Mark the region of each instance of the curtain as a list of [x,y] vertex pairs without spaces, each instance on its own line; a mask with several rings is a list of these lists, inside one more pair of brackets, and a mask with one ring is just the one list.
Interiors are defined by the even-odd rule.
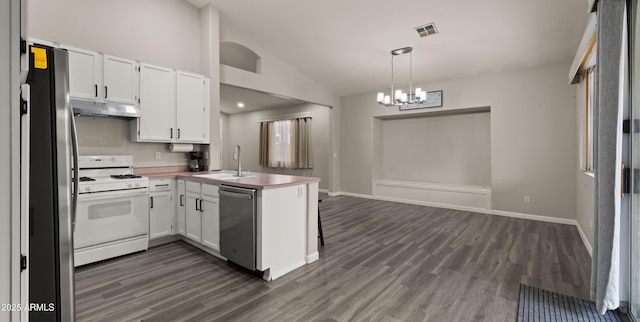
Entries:
[[269,129],[268,122],[260,122],[259,153],[259,165],[264,166],[268,166],[269,154]]
[[598,23],[598,47],[596,87],[597,103],[595,107],[594,130],[595,203],[593,256],[592,260],[591,297],[595,300],[598,311],[602,314],[619,306],[620,250],[620,213],[621,193],[620,189],[622,141],[622,116],[624,100],[625,68],[624,64],[626,35],[625,0],[600,0],[597,7]]
[[312,141],[311,137],[312,133],[311,126],[311,118],[302,118],[296,120],[297,125],[296,130],[296,135],[297,139],[296,143],[297,157],[297,168],[313,168],[313,160]]
[[259,164],[264,167],[283,168],[308,169],[313,168],[313,162],[311,122],[311,117],[288,120],[268,121],[260,122],[260,133]]

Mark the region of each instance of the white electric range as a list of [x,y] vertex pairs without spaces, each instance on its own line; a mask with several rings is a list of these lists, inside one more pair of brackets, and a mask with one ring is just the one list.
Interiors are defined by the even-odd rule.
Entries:
[[133,174],[133,157],[129,155],[110,155],[106,156],[78,156],[79,175],[77,215],[75,219],[74,244],[74,265],[78,266],[130,253],[148,249],[149,178]]

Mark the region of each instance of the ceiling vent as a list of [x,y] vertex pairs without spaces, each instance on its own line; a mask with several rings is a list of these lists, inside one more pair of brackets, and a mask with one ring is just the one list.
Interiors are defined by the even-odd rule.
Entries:
[[417,27],[413,28],[419,33],[420,37],[424,37],[433,35],[438,33],[437,29],[436,28],[435,23],[430,23]]

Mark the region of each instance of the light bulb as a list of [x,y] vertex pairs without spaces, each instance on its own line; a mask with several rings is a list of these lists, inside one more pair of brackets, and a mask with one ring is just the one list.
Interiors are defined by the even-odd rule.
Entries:
[[389,95],[385,95],[387,96],[384,96],[384,104],[391,104],[391,99]]
[[422,91],[421,88],[416,88],[415,93],[415,97],[418,98],[419,98]]
[[401,97],[401,101],[405,103],[408,101],[408,97],[407,93],[402,93]]
[[379,92],[377,95],[377,101],[378,103],[382,103],[384,99],[384,94],[383,92]]
[[394,100],[398,101],[400,100],[402,95],[402,91],[401,90],[397,90],[395,91]]
[[421,92],[420,97],[420,101],[424,102],[425,100],[426,102],[426,98],[427,92]]

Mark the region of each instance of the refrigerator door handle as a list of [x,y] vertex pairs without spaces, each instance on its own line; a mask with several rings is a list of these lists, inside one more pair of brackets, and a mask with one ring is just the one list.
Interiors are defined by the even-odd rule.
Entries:
[[72,146],[73,168],[73,175],[72,198],[72,232],[75,232],[75,228],[76,220],[78,199],[79,189],[79,173],[78,158],[79,154],[78,150],[77,131],[74,117],[72,109],[69,109],[70,113],[71,137]]

